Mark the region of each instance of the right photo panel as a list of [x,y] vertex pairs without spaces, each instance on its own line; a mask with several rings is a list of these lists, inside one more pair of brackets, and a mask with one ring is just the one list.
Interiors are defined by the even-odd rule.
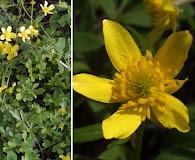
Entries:
[[92,0],[85,0],[81,1],[75,0],[73,7],[73,73],[72,77],[73,99],[72,107],[73,117],[73,155],[72,159],[77,160],[189,160],[195,159],[195,55],[195,0],[100,0],[96,1]]

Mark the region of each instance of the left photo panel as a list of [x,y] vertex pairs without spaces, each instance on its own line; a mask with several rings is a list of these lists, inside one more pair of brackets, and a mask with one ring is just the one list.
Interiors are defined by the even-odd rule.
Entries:
[[57,1],[53,0],[43,0],[39,1],[33,0],[1,0],[0,5],[0,118],[0,160],[71,160],[71,68],[71,0],[61,0]]

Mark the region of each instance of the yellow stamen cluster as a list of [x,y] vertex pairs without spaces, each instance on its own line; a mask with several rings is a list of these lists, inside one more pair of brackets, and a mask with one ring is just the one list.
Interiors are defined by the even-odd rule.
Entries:
[[146,118],[150,119],[151,115],[150,108],[152,107],[156,107],[160,112],[164,112],[165,111],[165,107],[167,104],[165,97],[164,97],[159,93],[162,91],[173,89],[178,86],[177,85],[175,81],[176,80],[167,80],[163,72],[160,67],[160,63],[157,61],[158,62],[154,62],[151,60],[147,60],[146,57],[142,56],[139,61],[137,58],[134,58],[131,65],[125,69],[120,73],[115,73],[114,85],[113,86],[114,93],[112,97],[114,99],[119,99],[119,100],[124,102],[124,104],[119,108],[122,109],[129,110],[129,107],[134,107],[135,111],[137,111],[141,112],[143,122]]

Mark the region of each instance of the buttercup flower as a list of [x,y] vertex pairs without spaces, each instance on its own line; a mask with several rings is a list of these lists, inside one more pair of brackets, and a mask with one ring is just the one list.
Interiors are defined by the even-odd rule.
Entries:
[[17,45],[12,46],[10,43],[4,43],[4,49],[3,49],[1,54],[8,54],[7,59],[8,60],[10,60],[18,55],[18,52],[17,52],[19,48],[19,46]]
[[180,72],[188,55],[188,52],[192,42],[192,37],[189,31],[176,32],[170,35],[163,45],[156,53],[154,58],[149,50],[146,51],[146,55],[142,56],[141,52],[131,36],[120,24],[109,20],[103,20],[103,31],[106,50],[113,65],[117,71],[113,80],[98,77],[93,75],[81,73],[73,76],[73,89],[77,92],[91,99],[106,103],[122,103],[121,107],[112,115],[103,121],[102,126],[103,134],[106,139],[116,138],[120,139],[125,138],[135,132],[142,122],[148,118],[153,122],[158,124],[159,123],[163,126],[170,129],[175,128],[181,132],[187,132],[191,129],[188,125],[189,121],[188,109],[180,100],[170,95],[183,86],[187,79],[183,80],[172,79]]
[[[44,6],[41,3],[40,5],[46,17],[47,14],[55,14],[53,12],[50,11],[53,10],[55,7],[53,4],[48,6],[48,2],[46,1],[44,2]],[[47,7],[48,6],[48,7]]]
[[70,157],[69,156],[59,155],[59,159],[60,158],[63,160],[70,160]]
[[30,2],[30,3],[32,6],[36,4],[36,1],[32,0]]
[[25,26],[21,26],[23,27],[20,27],[20,33],[18,33],[18,36],[22,38],[22,39],[24,43],[25,41],[30,39],[29,34],[30,34],[30,30],[25,28]]
[[0,89],[0,93],[8,87],[5,85],[3,86],[1,86]]
[[6,30],[3,26],[1,29],[2,31],[2,35],[0,37],[1,40],[12,41],[10,40],[16,38],[16,34],[12,32],[10,31],[12,31],[12,27],[10,26],[8,26]]
[[65,115],[67,112],[68,111],[64,108],[61,108],[61,115]]
[[164,32],[167,25],[168,26],[170,24],[173,31],[174,32],[176,31],[178,14],[179,13],[179,9],[174,2],[176,0],[144,0],[144,1],[146,4],[146,8],[148,12],[151,17],[154,28],[150,33],[148,37],[149,41],[149,42],[153,43],[159,39]]
[[39,33],[38,30],[34,29],[32,25],[28,27],[28,29],[30,32],[31,37],[36,36],[38,36]]

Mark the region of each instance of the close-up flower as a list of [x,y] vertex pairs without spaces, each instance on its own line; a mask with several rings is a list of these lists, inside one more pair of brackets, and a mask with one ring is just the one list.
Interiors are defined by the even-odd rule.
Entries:
[[55,14],[52,12],[51,11],[56,7],[52,4],[48,6],[48,2],[46,0],[44,3],[44,7],[41,3],[40,5],[42,9],[43,13],[44,11],[45,16],[47,16],[47,14]]
[[25,28],[25,26],[21,26],[23,27],[20,27],[20,33],[18,33],[18,36],[22,38],[23,42],[25,42],[25,41],[30,39],[30,35],[29,37],[30,33],[30,30]]
[[164,32],[167,26],[170,25],[173,32],[175,32],[177,27],[177,21],[179,12],[179,8],[178,7],[174,2],[176,0],[144,0],[148,14],[150,15],[152,21],[152,25],[154,26],[153,30],[150,32],[148,37],[149,41],[149,42],[153,43],[159,39]]
[[59,155],[59,159],[60,158],[63,160],[70,160],[70,156]]
[[103,20],[103,32],[106,50],[111,61],[116,70],[113,80],[99,77],[89,74],[82,73],[73,76],[73,89],[77,92],[93,100],[105,103],[121,103],[121,105],[116,112],[102,122],[102,126],[103,134],[106,139],[116,138],[119,139],[126,138],[135,132],[142,122],[148,119],[155,123],[170,129],[175,128],[179,131],[185,133],[190,130],[189,121],[188,108],[177,98],[171,95],[172,94],[181,88],[188,79],[180,80],[174,78],[181,70],[188,56],[188,52],[192,43],[192,37],[189,31],[174,32],[169,36],[153,57],[151,51],[147,50],[145,56],[143,56],[140,50],[132,37],[125,28],[116,22],[108,20]]
[[0,37],[1,40],[5,40],[9,42],[10,41],[12,41],[10,40],[16,38],[16,34],[12,32],[10,31],[12,31],[12,27],[10,26],[9,25],[6,29],[3,27],[1,28],[2,34]]

